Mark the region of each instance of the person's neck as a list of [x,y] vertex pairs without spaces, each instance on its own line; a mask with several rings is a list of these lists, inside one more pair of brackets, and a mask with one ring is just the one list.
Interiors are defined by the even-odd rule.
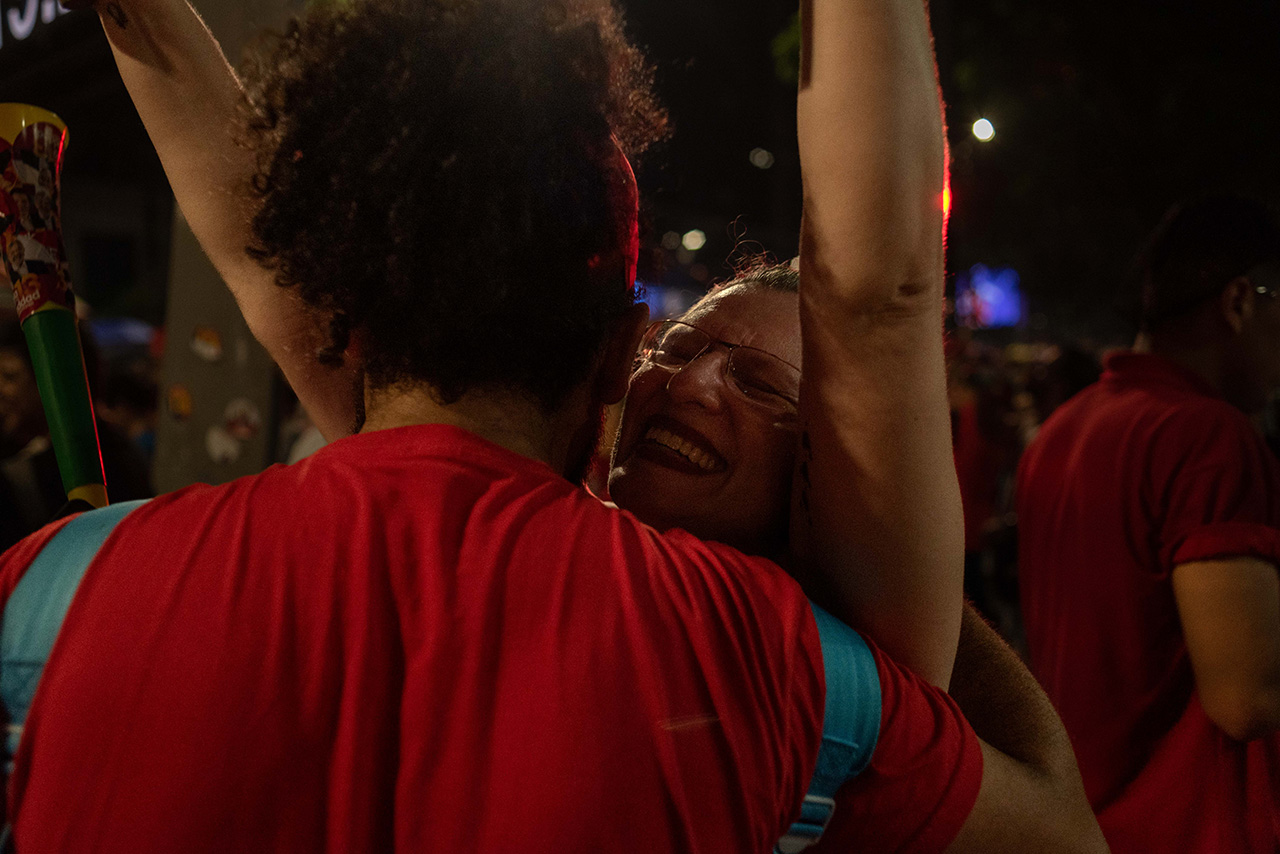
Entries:
[[1158,336],[1153,336],[1148,333],[1140,333],[1136,339],[1132,348],[1134,352],[1156,355],[1180,366],[1194,374],[1220,393],[1224,391],[1225,360],[1220,350],[1208,344],[1190,344],[1186,342],[1173,343]]
[[515,393],[473,391],[451,404],[439,403],[427,387],[397,387],[366,391],[366,419],[361,433],[409,426],[442,424],[461,428],[520,455],[546,463],[558,472],[564,469],[567,454],[556,428],[556,417],[547,415],[535,401],[526,396]]

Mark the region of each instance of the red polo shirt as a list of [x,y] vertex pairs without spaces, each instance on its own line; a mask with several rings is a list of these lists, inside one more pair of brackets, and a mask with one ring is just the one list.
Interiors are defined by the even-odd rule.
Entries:
[[1075,747],[1087,793],[1115,852],[1272,852],[1280,845],[1280,739],[1274,736],[1245,744],[1230,739],[1209,720],[1199,703],[1170,580],[1174,566],[1203,559],[1248,555],[1280,563],[1280,466],[1248,419],[1193,374],[1158,356],[1123,352],[1107,359],[1102,379],[1066,403],[1048,420],[1022,460],[1018,477],[1021,592],[1032,669],[1060,712]]

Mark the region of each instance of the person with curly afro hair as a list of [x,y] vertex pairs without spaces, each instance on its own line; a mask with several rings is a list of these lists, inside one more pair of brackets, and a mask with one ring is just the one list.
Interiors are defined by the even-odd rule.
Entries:
[[[800,481],[795,553],[840,616],[868,618],[885,650],[814,606],[781,566],[675,529],[661,532],[587,494],[573,481],[596,440],[603,405],[622,398],[648,315],[634,300],[636,190],[628,159],[665,130],[642,64],[606,0],[364,0],[313,7],[257,52],[241,82],[183,0],[102,0],[102,22],[189,222],[263,341],[331,436],[343,436],[363,400],[363,424],[305,461],[220,486],[194,486],[138,506],[94,511],[36,533],[0,557],[0,603],[59,613],[28,579],[59,578],[66,619],[49,656],[0,662],[23,678],[0,680],[14,753],[8,800],[15,848],[64,852],[512,852],[799,851],[824,833],[839,786],[843,813],[864,832],[890,821],[921,850],[1004,851],[1030,838],[1037,850],[1100,851],[1062,738],[1027,747],[1053,718],[1047,703],[1025,705],[1008,755],[983,743],[943,688],[955,664],[971,688],[998,684],[986,659],[959,663],[961,522],[950,453],[939,322],[945,158],[926,8],[920,0],[810,0],[800,114],[806,198],[800,295],[776,294],[799,311],[805,376],[795,402]],[[751,329],[726,323],[697,348],[650,360],[709,389],[708,407],[750,370]],[[674,456],[697,452],[697,433],[671,422],[655,426]],[[705,455],[670,472],[720,478],[724,467]],[[83,582],[57,555],[84,549]]]
[[632,237],[636,200],[627,157],[639,153],[665,126],[653,100],[642,58],[625,40],[611,7],[591,0],[426,0],[354,4],[331,4],[292,24],[248,66],[244,135],[257,160],[251,189],[257,203],[249,254],[330,322],[321,360],[338,363],[356,333],[370,389],[425,382],[440,403],[453,404],[477,388],[528,395],[549,411],[583,380],[611,329],[632,305]]

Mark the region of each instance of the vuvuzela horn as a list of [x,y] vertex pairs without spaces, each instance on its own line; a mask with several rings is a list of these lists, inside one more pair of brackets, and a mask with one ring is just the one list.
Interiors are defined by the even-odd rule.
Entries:
[[73,294],[60,225],[60,172],[68,134],[63,121],[47,110],[23,104],[5,103],[0,104],[0,244],[18,315],[30,352],[38,389],[43,404],[62,481],[69,500],[82,500],[97,508],[107,504],[105,480],[92,404],[78,331]]

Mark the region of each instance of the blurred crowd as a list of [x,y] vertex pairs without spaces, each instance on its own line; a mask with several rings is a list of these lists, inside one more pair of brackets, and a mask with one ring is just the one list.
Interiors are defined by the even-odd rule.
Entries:
[[951,409],[952,437],[965,517],[965,594],[1017,650],[1025,654],[1025,644],[1018,604],[1017,569],[1017,516],[1014,504],[1014,479],[1020,456],[1049,415],[1070,397],[1097,380],[1101,372],[1100,354],[1094,344],[1059,344],[1046,341],[1003,341],[961,326],[948,336],[948,387]]
[[[0,314],[0,549],[7,548],[55,518],[67,500],[56,461],[28,347],[15,313]],[[105,474],[113,500],[125,501],[155,496],[151,472],[156,438],[157,396],[161,340],[157,338],[143,345],[111,343],[105,347],[99,346],[90,323],[80,323],[81,340]]]

